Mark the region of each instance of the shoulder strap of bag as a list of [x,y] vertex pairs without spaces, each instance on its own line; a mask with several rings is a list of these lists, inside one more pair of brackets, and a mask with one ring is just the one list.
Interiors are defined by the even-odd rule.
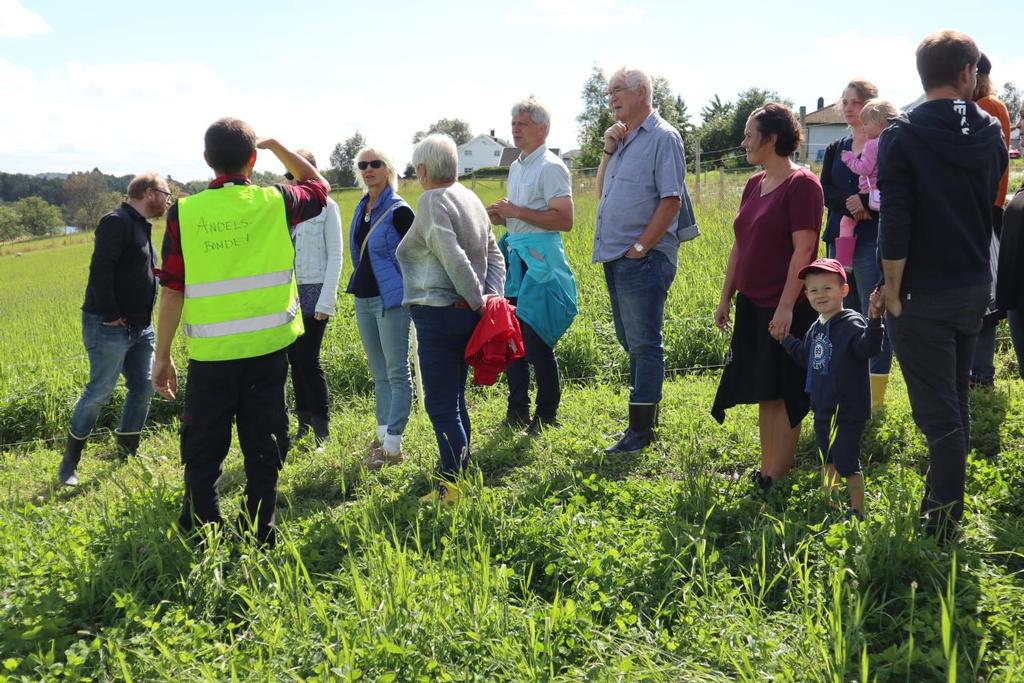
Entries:
[[396,201],[386,209],[384,213],[374,222],[363,241],[360,250],[360,256],[359,260],[361,263],[371,236],[376,229],[402,202]]

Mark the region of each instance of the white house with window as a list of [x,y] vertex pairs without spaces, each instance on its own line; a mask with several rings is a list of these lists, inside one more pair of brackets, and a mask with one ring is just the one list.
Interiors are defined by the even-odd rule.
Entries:
[[499,166],[504,150],[513,146],[504,140],[493,136],[493,129],[490,134],[484,134],[478,135],[468,142],[458,146],[459,166],[459,174],[470,173],[479,168],[494,167]]

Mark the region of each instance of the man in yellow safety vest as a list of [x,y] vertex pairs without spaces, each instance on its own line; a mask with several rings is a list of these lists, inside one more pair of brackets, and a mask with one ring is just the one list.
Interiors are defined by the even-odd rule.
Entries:
[[[293,270],[294,250],[291,234],[294,226],[322,212],[330,186],[311,164],[273,139],[257,139],[250,125],[237,119],[223,117],[206,130],[204,159],[217,175],[205,191],[178,200],[168,212],[159,275],[162,286],[152,380],[156,392],[171,400],[177,392],[177,375],[170,348],[180,321],[190,357],[180,436],[185,488],[179,526],[189,532],[197,522],[221,524],[217,487],[231,441],[231,424],[235,421],[247,479],[244,519],[262,544],[273,545],[278,473],[289,449],[285,388],[287,372],[286,348],[304,331]],[[257,157],[257,148],[270,150],[297,180],[294,185],[254,186],[249,179]]]

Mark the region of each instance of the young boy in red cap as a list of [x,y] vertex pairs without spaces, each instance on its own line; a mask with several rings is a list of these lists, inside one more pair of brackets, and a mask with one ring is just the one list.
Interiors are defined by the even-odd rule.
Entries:
[[837,495],[839,477],[846,479],[850,499],[847,515],[864,519],[864,489],[859,458],[860,441],[870,414],[870,388],[868,359],[881,351],[884,331],[881,316],[881,298],[877,291],[871,295],[868,322],[856,311],[843,308],[843,300],[849,290],[844,266],[836,259],[818,259],[800,270],[799,277],[805,281],[806,296],[819,317],[802,340],[790,334],[782,342],[785,349],[798,365],[807,368],[805,390],[810,394],[813,411],[816,442],[822,457],[824,486],[833,499]]

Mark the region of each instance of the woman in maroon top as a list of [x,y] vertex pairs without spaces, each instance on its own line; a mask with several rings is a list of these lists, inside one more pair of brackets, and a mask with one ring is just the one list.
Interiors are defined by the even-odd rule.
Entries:
[[779,343],[789,332],[801,338],[816,316],[804,296],[798,271],[815,258],[824,205],[822,188],[816,175],[789,160],[802,138],[800,126],[792,111],[780,103],[769,103],[750,114],[742,143],[748,162],[764,168],[748,180],[734,224],[734,241],[729,258],[720,302],[715,313],[715,324],[724,331],[729,330],[732,298],[736,293],[736,319],[726,363],[711,413],[721,424],[728,408],[738,404],[758,403],[761,452],[761,465],[752,478],[764,491],[788,472],[792,464],[800,432],[800,422],[809,410],[809,398],[804,389],[805,372],[788,357]]

